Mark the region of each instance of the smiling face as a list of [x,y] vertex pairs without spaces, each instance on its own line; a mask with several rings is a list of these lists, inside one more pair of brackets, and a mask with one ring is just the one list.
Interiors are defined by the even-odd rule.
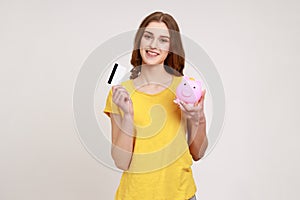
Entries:
[[147,27],[146,27],[141,39],[140,46],[140,52],[142,59],[142,64],[152,65],[156,65],[163,64],[165,59],[167,58],[170,47],[170,36],[168,28],[165,23],[161,22],[150,22]]

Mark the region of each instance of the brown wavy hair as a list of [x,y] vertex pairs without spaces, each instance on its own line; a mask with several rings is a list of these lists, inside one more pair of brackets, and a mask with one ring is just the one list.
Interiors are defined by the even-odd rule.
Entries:
[[164,22],[170,31],[170,47],[168,55],[164,62],[165,68],[168,72],[173,74],[177,76],[182,76],[185,62],[185,55],[181,39],[179,27],[177,23],[174,18],[170,15],[166,13],[160,12],[154,12],[146,17],[141,23],[137,32],[135,36],[134,45],[134,49],[132,53],[131,62],[134,68],[131,70],[131,74],[130,78],[133,79],[137,77],[141,70],[142,58],[140,52],[140,42],[145,30],[149,23],[154,21],[157,22]]

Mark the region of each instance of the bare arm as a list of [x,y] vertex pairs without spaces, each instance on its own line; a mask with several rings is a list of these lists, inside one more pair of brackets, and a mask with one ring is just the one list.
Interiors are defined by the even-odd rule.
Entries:
[[199,102],[193,106],[188,105],[182,102],[180,102],[182,111],[187,119],[188,142],[190,152],[193,158],[193,160],[197,161],[201,159],[204,155],[208,145],[208,142],[206,134],[206,120],[204,112],[204,99],[206,91],[205,89],[201,98]]
[[124,117],[121,116],[117,114],[111,114],[112,136],[112,146],[111,151],[112,157],[115,163],[115,164],[119,169],[126,170],[129,168],[131,161],[134,145],[135,137],[134,139],[134,134],[133,117],[130,115],[124,115]]
[[128,170],[130,165],[134,147],[135,137],[135,132],[133,118],[134,117],[133,112],[133,108],[131,100],[129,95],[125,88],[121,86],[113,86],[113,102],[124,112],[123,116],[116,114],[110,114],[111,119],[112,131],[112,146],[111,151],[112,157],[115,163],[118,168],[124,170]]
[[188,135],[188,139],[189,149],[191,154],[193,158],[193,160],[197,161],[201,159],[204,155],[208,145],[208,142],[206,134],[206,122],[205,117],[201,119],[198,124],[193,123],[191,120],[188,120],[187,123]]

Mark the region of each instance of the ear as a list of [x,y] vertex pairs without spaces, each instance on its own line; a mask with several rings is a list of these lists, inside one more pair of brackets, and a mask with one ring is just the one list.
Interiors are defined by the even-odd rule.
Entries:
[[201,86],[202,84],[202,82],[198,80],[196,80],[196,83]]

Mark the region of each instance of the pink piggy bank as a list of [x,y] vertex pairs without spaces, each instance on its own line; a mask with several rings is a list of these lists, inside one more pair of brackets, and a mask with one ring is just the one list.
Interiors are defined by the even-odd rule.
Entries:
[[182,102],[189,104],[193,104],[199,101],[201,97],[202,91],[202,83],[199,81],[189,77],[185,76],[184,75],[181,82],[178,86],[176,90],[176,99],[173,101],[178,104],[179,104],[180,101],[184,101]]

